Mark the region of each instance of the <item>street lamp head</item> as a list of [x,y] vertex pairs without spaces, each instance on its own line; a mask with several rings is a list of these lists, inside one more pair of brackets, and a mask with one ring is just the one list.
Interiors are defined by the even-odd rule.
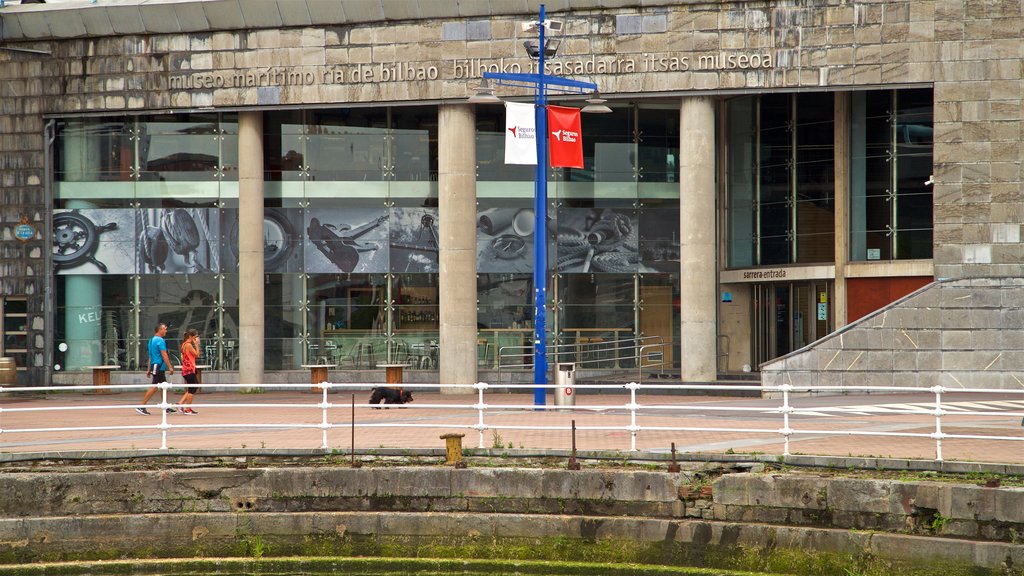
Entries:
[[481,82],[473,96],[468,98],[468,102],[474,104],[497,104],[503,101],[494,94],[494,90],[489,84],[488,79],[484,78]]
[[583,107],[581,111],[587,113],[610,113],[613,111],[605,104],[606,100],[601,98],[599,93],[595,91],[586,101],[587,105]]
[[[549,58],[554,57],[560,44],[560,40],[555,38],[545,38],[544,58]],[[526,40],[523,43],[528,55],[532,59],[539,59],[540,55],[539,44],[539,40]]]

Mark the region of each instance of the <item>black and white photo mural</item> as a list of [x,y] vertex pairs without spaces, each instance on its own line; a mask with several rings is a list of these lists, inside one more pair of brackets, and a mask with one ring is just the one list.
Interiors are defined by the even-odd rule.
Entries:
[[[302,272],[303,268],[302,231],[303,215],[301,208],[264,208],[263,235],[264,273],[293,273]],[[239,242],[238,213],[237,209],[223,209],[221,213],[221,229],[225,238],[221,248],[222,268],[223,272],[234,272],[238,271],[239,253]]]
[[391,213],[390,240],[390,270],[394,273],[424,273],[439,272],[438,208],[429,207],[416,207],[414,208],[392,208]]
[[71,210],[56,210],[53,219],[53,260],[58,274],[67,275],[94,274],[136,274],[136,215],[134,209],[75,209]]
[[386,208],[321,208],[306,211],[304,232],[305,238],[305,272],[310,273],[383,273],[388,271],[388,243],[389,217]]
[[530,273],[533,268],[534,235],[535,219],[533,210],[529,208],[513,207],[492,207],[480,209],[477,215],[477,268],[479,273]]
[[168,273],[199,274],[220,272],[220,219],[219,210],[214,208],[157,208],[138,210],[137,227],[139,232],[137,269],[141,274]]
[[639,271],[638,233],[636,209],[590,208],[560,208],[558,212],[557,229],[557,271],[564,273],[634,273]]

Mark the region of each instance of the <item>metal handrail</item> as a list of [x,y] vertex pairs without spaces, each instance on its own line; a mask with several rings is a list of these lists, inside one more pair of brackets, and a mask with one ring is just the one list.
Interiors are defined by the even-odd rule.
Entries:
[[[1024,441],[1024,436],[961,434],[943,433],[942,419],[945,415],[976,416],[1024,417],[1024,412],[963,410],[947,411],[941,398],[946,392],[1024,395],[1024,390],[1004,390],[933,387],[858,386],[732,385],[729,390],[746,390],[781,394],[781,404],[776,407],[758,406],[717,406],[664,403],[641,405],[636,394],[641,391],[722,390],[722,386],[708,384],[650,385],[631,382],[627,384],[604,384],[576,385],[577,389],[628,390],[628,401],[622,404],[590,405],[574,409],[596,414],[602,411],[628,411],[631,422],[623,427],[619,414],[608,420],[617,424],[574,426],[578,430],[626,431],[631,434],[631,449],[636,450],[637,435],[643,431],[742,432],[781,436],[784,442],[784,456],[790,455],[790,438],[795,435],[927,438],[935,439],[935,461],[942,461],[942,440],[949,439]],[[153,406],[161,410],[160,423],[153,425],[129,425],[1,428],[0,435],[89,431],[156,430],[161,434],[161,450],[168,450],[168,437],[174,430],[223,428],[240,429],[320,429],[322,433],[321,449],[329,450],[328,431],[337,428],[446,428],[478,430],[480,448],[484,448],[484,431],[492,430],[570,430],[567,425],[486,424],[485,417],[488,413],[508,411],[563,411],[567,407],[527,404],[486,404],[485,394],[492,386],[483,382],[471,385],[444,384],[444,388],[476,391],[476,404],[406,404],[402,408],[416,410],[476,411],[477,424],[410,421],[356,423],[354,413],[350,422],[330,420],[331,409],[368,408],[376,405],[349,403],[331,403],[328,394],[330,390],[367,390],[380,384],[339,384],[324,382],[314,385],[321,391],[315,397],[319,402],[257,403],[234,402],[222,403],[204,402],[192,404],[197,408],[304,408],[321,412],[320,422],[260,423],[213,423],[179,424],[168,421],[166,409],[174,406],[168,402],[168,391],[181,386],[164,382],[159,385],[161,402]],[[934,415],[934,431],[920,432],[794,428],[791,416],[850,411],[850,407],[833,406],[798,408],[790,403],[793,392],[837,392],[841,391],[924,393],[934,395],[934,409],[925,409],[913,407],[886,409],[888,415]],[[750,427],[640,426],[638,417],[667,412],[682,413],[696,411],[749,412],[781,416],[781,427]],[[0,396],[0,414],[53,412],[123,410],[140,406],[134,405],[4,406]],[[0,392],[35,392],[96,391],[96,386],[0,387]],[[197,386],[239,389],[258,387],[267,390],[309,389],[310,384],[200,384]],[[132,390],[148,388],[150,384],[106,385],[107,390]],[[405,389],[437,389],[439,384],[402,384]],[[508,389],[536,389],[536,384],[509,384],[501,387]],[[559,388],[555,385],[538,385],[546,389]]]
[[[625,360],[638,359],[637,355],[627,356],[622,356],[620,351],[638,347],[641,342],[660,343],[665,339],[660,335],[651,335],[588,343],[571,343],[557,344],[548,347],[547,354],[550,364],[558,363],[558,356],[570,353],[578,358],[573,362],[578,365],[594,364],[607,362],[607,358],[596,358],[589,360],[579,360],[581,346],[585,348],[584,353],[615,352],[615,361],[620,364]],[[502,358],[523,358],[528,357],[532,360],[532,346],[520,345],[507,345],[499,348],[497,357],[498,385],[503,382],[503,369],[514,369],[525,370],[532,369],[533,361],[508,364],[503,363]],[[509,354],[505,354],[509,350],[519,351]],[[623,343],[630,343],[630,346],[622,346]]]

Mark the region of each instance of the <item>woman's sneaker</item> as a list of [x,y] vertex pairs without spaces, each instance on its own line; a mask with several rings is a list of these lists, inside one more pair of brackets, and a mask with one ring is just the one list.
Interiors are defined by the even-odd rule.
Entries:
[[197,412],[190,408],[185,408],[181,410],[182,414],[190,415],[194,415],[198,413]]
[[137,412],[143,415],[150,415],[150,413],[146,408],[142,407],[135,408],[136,412]]

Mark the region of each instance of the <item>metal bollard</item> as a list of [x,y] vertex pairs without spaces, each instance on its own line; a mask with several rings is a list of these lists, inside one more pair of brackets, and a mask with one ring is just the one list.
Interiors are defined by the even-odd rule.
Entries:
[[439,436],[446,441],[446,465],[452,465],[456,468],[465,468],[466,464],[462,460],[462,438],[466,435],[462,433],[447,433]]
[[671,444],[671,463],[668,468],[668,473],[677,473],[681,471],[680,465],[676,462],[676,447],[674,441]]
[[576,457],[576,426],[574,418],[571,422],[571,430],[572,446],[567,468],[569,470],[580,470],[581,467]]

